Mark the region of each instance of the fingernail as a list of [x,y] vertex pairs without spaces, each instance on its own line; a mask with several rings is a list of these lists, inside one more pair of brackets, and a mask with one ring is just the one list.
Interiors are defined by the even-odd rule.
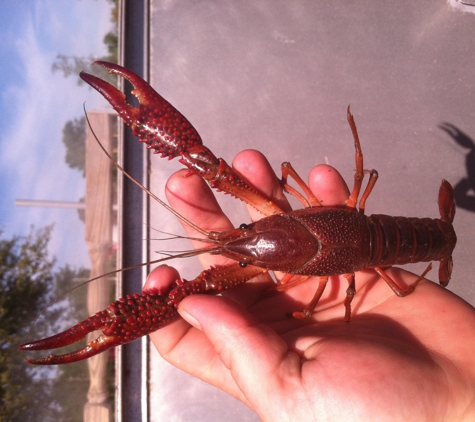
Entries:
[[201,324],[198,321],[198,320],[184,309],[180,309],[179,307],[178,311],[181,317],[191,325],[196,328],[200,330],[202,330]]

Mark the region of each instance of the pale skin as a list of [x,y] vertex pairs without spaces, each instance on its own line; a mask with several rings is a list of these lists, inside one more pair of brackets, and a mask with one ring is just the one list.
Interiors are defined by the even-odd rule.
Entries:
[[[303,309],[312,297],[318,280],[313,278],[283,293],[273,295],[263,294],[270,284],[266,274],[221,296],[198,295],[185,298],[178,307],[181,318],[151,335],[152,342],[163,357],[179,368],[219,388],[247,405],[264,421],[464,421],[475,421],[475,309],[465,301],[433,282],[424,279],[406,298],[399,298],[372,269],[356,273],[357,294],[353,302],[352,320],[348,323],[343,322],[345,293],[347,282],[343,277],[331,277],[326,290],[312,317],[307,319],[291,319],[286,314]],[[196,176],[184,178],[184,172],[178,172],[168,181],[167,194],[170,203],[176,210],[205,230],[227,230],[233,227],[221,211],[208,187]],[[283,208],[287,206],[277,179],[264,157],[255,151],[242,151],[232,163],[235,169]],[[348,197],[348,188],[338,172],[330,166],[321,165],[314,168],[309,175],[309,187],[325,205],[343,204]],[[171,284],[179,277],[172,267],[162,266],[150,273],[145,289],[162,288]],[[411,273],[394,268],[387,271],[402,286],[410,284],[418,277]],[[200,258],[203,267],[228,263],[225,258],[203,254]],[[256,220],[263,216],[250,209],[251,219]],[[436,268],[427,276],[436,280]]]

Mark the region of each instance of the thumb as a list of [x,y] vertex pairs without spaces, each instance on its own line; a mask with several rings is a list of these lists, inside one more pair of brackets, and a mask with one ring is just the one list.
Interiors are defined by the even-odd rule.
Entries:
[[201,330],[207,337],[222,362],[230,372],[232,377],[254,411],[262,415],[264,411],[269,414],[269,403],[267,399],[273,397],[274,402],[283,386],[283,383],[294,382],[293,378],[300,372],[294,369],[300,366],[300,359],[294,352],[290,352],[286,342],[268,325],[262,324],[242,307],[230,299],[214,296],[198,295],[188,297],[180,303],[179,313],[188,323]]

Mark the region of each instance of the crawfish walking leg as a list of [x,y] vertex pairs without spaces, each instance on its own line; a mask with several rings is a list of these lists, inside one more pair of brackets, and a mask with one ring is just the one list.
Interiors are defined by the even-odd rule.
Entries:
[[320,276],[319,279],[319,284],[317,289],[311,302],[300,312],[295,312],[291,315],[295,318],[305,318],[310,317],[312,313],[317,305],[326,287],[329,277],[327,276]]
[[400,297],[404,297],[413,292],[416,286],[420,281],[424,279],[425,275],[432,269],[432,264],[430,263],[423,273],[410,285],[403,289],[399,286],[397,284],[383,269],[379,267],[375,267],[374,269],[386,282],[396,295]]
[[[312,206],[313,207],[322,206],[321,202],[314,195],[308,186],[298,174],[293,167],[290,162],[284,162],[281,166],[282,175],[281,184],[283,189],[295,197],[301,202],[304,207]],[[308,199],[306,199],[295,189],[286,182],[289,176],[293,178],[298,185],[304,192]]]
[[348,287],[346,293],[347,294],[344,305],[345,305],[345,319],[344,317],[345,322],[349,322],[349,321],[351,317],[351,303],[356,293],[355,280],[355,274],[353,273],[348,273],[350,274],[345,274],[344,276],[348,281],[349,286]]

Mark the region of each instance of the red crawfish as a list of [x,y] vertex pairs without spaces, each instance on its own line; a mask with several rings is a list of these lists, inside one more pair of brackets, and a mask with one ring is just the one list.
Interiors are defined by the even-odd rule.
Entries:
[[[199,134],[188,120],[141,78],[133,72],[115,64],[99,61],[96,64],[130,81],[140,104],[137,109],[126,103],[124,94],[105,81],[83,72],[80,77],[103,95],[138,137],[155,153],[167,158],[182,157],[178,160],[190,170],[206,180],[212,188],[228,193],[254,207],[266,216],[260,220],[226,232],[207,232],[198,228],[214,246],[201,249],[189,255],[204,253],[219,254],[237,261],[233,265],[210,268],[191,281],[177,280],[176,285],[170,292],[146,292],[120,299],[101,311],[60,334],[20,346],[20,350],[47,350],[75,343],[94,330],[102,330],[102,335],[77,352],[27,360],[35,364],[63,364],[88,358],[113,347],[129,342],[159,329],[178,317],[177,309],[181,300],[189,295],[206,293],[215,294],[243,283],[270,270],[285,273],[278,290],[284,290],[311,276],[319,276],[318,290],[303,311],[294,313],[295,317],[311,316],[331,275],[344,275],[348,282],[345,304],[345,320],[350,320],[352,299],[355,294],[355,272],[372,267],[398,296],[405,296],[413,291],[430,267],[411,285],[403,289],[383,270],[387,266],[420,262],[439,261],[439,283],[445,287],[450,279],[452,267],[452,253],[456,243],[456,236],[452,224],[455,212],[453,187],[444,179],[440,187],[438,200],[440,219],[396,217],[385,215],[364,216],[365,203],[379,176],[375,170],[365,170],[359,138],[352,114],[347,110],[348,121],[353,134],[356,152],[356,167],[353,189],[344,206],[323,206],[289,163],[283,163],[281,184],[284,190],[294,195],[304,205],[303,209],[285,212],[238,175],[222,158],[218,158],[203,145]],[[288,177],[293,178],[306,197],[287,184]],[[359,200],[364,174],[369,174],[369,181]]]

